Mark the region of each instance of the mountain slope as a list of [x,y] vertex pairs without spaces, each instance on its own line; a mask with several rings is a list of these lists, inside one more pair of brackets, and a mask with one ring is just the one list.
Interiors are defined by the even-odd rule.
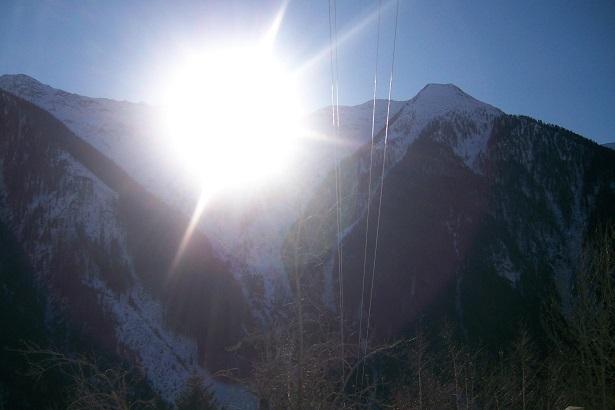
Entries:
[[[456,154],[461,155],[465,165],[475,169],[478,165],[492,126],[492,121],[503,113],[490,105],[479,102],[452,84],[430,84],[409,101],[391,118],[389,130],[386,163],[384,167],[386,173],[405,155],[409,147],[435,118],[446,118],[454,123],[454,133],[442,134],[440,138],[449,140],[449,144]],[[301,219],[311,221],[308,226],[303,227],[303,242],[299,246],[312,260],[308,265],[313,263],[317,265],[325,263],[336,240],[335,207],[335,185],[333,175],[329,174],[327,179],[321,184],[306,207]],[[370,147],[367,143],[342,163],[341,170],[342,232],[357,228],[366,210],[369,183],[368,179],[370,166]],[[381,128],[376,136],[373,151],[372,177],[370,202],[379,189],[385,135],[385,130]],[[288,264],[294,251],[293,241],[288,239],[285,246],[286,263]],[[322,282],[327,282],[330,290],[333,281],[325,276],[318,279]],[[326,293],[331,300],[332,293],[329,289]],[[292,232],[288,238],[293,238]]]
[[[50,305],[46,314],[63,317],[93,339],[104,350],[131,357],[144,367],[153,386],[168,399],[172,400],[193,372],[206,375],[201,365],[214,369],[238,364],[224,350],[225,346],[235,343],[243,321],[249,320],[242,293],[223,263],[215,257],[206,238],[197,233],[177,266],[170,269],[189,218],[166,206],[136,183],[111,161],[73,134],[49,114],[8,93],[0,92],[0,163],[2,167],[0,182],[0,215],[22,246],[41,284],[49,293]],[[222,398],[229,387],[219,383],[218,388]]]
[[[323,108],[307,118],[306,123],[311,135],[305,142],[295,168],[287,177],[282,186],[276,185],[255,192],[248,189],[237,198],[208,206],[208,217],[202,219],[200,227],[213,241],[213,245],[219,257],[229,261],[236,276],[255,271],[266,276],[278,276],[284,271],[280,256],[281,241],[298,215],[298,211],[320,181],[333,167],[336,156],[343,158],[353,153],[369,140],[371,134],[372,102],[353,107],[340,106],[341,127],[338,141],[333,139],[330,108]],[[51,113],[79,137],[111,160],[139,184],[164,202],[189,215],[194,209],[199,193],[182,172],[180,160],[168,156],[171,139],[163,133],[160,118],[163,114],[159,109],[140,104],[85,97],[52,88],[24,75],[2,75],[0,79],[0,88],[20,97]],[[387,105],[385,101],[378,100],[375,113],[376,131],[384,126]],[[392,102],[391,112],[395,114],[406,102]]]
[[[556,287],[565,299],[586,236],[594,226],[612,221],[607,209],[615,209],[615,159],[612,152],[565,130],[527,118],[509,116],[490,106],[479,102],[452,85],[428,85],[391,120],[374,283],[374,296],[371,323],[377,335],[385,339],[395,337],[424,316],[456,318],[472,336],[496,346],[508,337],[521,320],[536,326],[540,304]],[[366,212],[369,166],[369,148],[365,147],[343,163],[342,174],[344,304],[350,323],[358,323],[365,265],[366,269],[364,308],[367,312],[373,263],[383,139],[381,134],[375,150],[367,255],[364,266]],[[338,266],[335,250],[335,194],[331,175],[305,211],[304,218],[311,223],[302,226],[299,248],[307,260],[304,265],[304,285],[314,299],[324,294],[326,303],[336,307],[337,271],[331,267]],[[294,245],[292,233],[287,243],[287,254],[291,256]]]
[[162,134],[156,129],[158,110],[143,104],[116,101],[107,99],[86,97],[53,88],[25,75],[2,75],[0,79],[0,88],[23,99],[32,103],[48,112],[58,119],[74,133],[122,168],[140,184],[167,202],[173,204],[177,195],[182,193],[173,189],[177,182],[177,175],[171,174],[172,168],[167,167],[169,159],[167,146],[161,142]]
[[0,407],[8,407],[9,403],[19,403],[22,408],[42,408],[50,402],[62,402],[61,390],[62,384],[59,378],[50,377],[35,384],[26,377],[28,366],[25,356],[16,350],[24,348],[24,341],[41,346],[47,346],[50,338],[46,331],[45,314],[45,296],[36,285],[32,270],[19,243],[4,224],[0,221],[0,326],[3,330],[0,334],[0,361],[3,365],[0,371]]
[[[247,362],[226,351],[249,329],[264,324],[277,304],[292,297],[291,276],[298,259],[305,299],[337,309],[337,235],[334,163],[341,160],[341,217],[346,318],[352,327],[359,323],[362,291],[367,312],[378,212],[381,216],[374,283],[372,332],[380,339],[398,336],[422,318],[457,320],[472,338],[481,339],[491,347],[499,346],[522,320],[535,328],[541,301],[557,289],[564,303],[584,239],[595,225],[611,223],[615,186],[614,153],[566,130],[524,117],[510,116],[448,84],[430,84],[408,102],[393,102],[384,167],[383,162],[386,101],[377,101],[372,173],[369,180],[372,103],[340,108],[342,129],[335,139],[329,108],[318,111],[309,118],[311,133],[300,156],[284,181],[212,201],[178,267],[173,262],[195,200],[169,157],[157,162],[166,140],[154,132],[153,108],[68,94],[21,76],[2,76],[0,86],[12,94],[0,92],[0,193],[0,215],[19,242],[43,284],[48,287],[56,314],[66,315],[109,348],[142,363],[152,384],[170,400],[193,371],[207,377],[203,368],[247,367]],[[233,392],[242,400],[249,400],[230,386],[219,383],[215,385],[221,401]],[[369,203],[368,254],[364,254]],[[381,207],[379,197],[383,168],[384,181]]]

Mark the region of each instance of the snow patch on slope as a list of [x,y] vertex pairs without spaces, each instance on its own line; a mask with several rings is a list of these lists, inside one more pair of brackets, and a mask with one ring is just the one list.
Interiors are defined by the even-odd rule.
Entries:
[[198,348],[194,340],[170,331],[164,326],[163,309],[137,282],[127,294],[118,294],[111,292],[99,278],[91,277],[86,283],[91,287],[98,290],[101,304],[114,315],[117,324],[116,335],[119,341],[137,355],[138,360],[146,371],[147,377],[162,397],[172,402],[176,400],[187,384],[188,379],[194,375],[199,375],[206,385],[210,385],[220,404],[232,408],[257,408],[253,397],[241,388],[216,381],[199,365]]

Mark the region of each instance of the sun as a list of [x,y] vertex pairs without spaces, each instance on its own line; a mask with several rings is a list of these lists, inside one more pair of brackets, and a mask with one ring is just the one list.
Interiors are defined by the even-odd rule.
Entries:
[[302,129],[301,120],[303,115],[296,80],[293,75],[273,54],[270,48],[258,44],[252,45],[229,46],[190,54],[178,66],[170,80],[167,95],[165,99],[164,122],[171,149],[179,162],[190,175],[203,192],[212,193],[220,190],[250,188],[282,174],[292,161]]

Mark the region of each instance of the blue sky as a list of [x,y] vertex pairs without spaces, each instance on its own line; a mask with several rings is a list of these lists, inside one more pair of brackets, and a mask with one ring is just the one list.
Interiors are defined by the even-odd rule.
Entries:
[[[527,1],[401,0],[398,50],[393,95],[397,99],[410,99],[428,82],[454,83],[470,94],[509,113],[523,114],[561,125],[600,142],[615,141],[615,1]],[[166,78],[182,47],[258,36],[271,21],[282,1],[185,1],[1,0],[0,5],[0,73],[25,73],[55,87],[86,95],[155,103],[157,86]],[[328,45],[328,0],[290,0],[278,37],[276,51],[289,67],[298,67]],[[371,98],[375,53],[376,25],[374,20],[339,46],[340,98],[342,104],[358,104]],[[329,60],[326,56],[305,73],[304,83],[306,106],[315,108],[329,103]],[[338,0],[338,29],[341,36],[375,11],[376,0]],[[388,7],[382,18],[382,46],[379,64],[380,83],[384,85],[390,64],[394,7]],[[382,86],[378,96],[385,97],[386,91]]]

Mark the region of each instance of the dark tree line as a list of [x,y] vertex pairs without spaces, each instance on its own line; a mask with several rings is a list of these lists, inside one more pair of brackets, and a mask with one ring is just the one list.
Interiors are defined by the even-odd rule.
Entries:
[[[253,393],[262,409],[545,409],[579,406],[590,409],[613,409],[615,403],[615,229],[610,228],[594,234],[577,273],[568,299],[545,301],[540,323],[543,333],[538,337],[520,325],[516,337],[500,349],[489,349],[469,340],[460,326],[450,321],[433,327],[418,323],[408,337],[392,342],[368,346],[364,355],[359,355],[359,347],[351,344],[340,345],[339,319],[331,311],[300,297],[279,310],[268,327],[247,336],[233,350],[252,359],[252,370],[249,376],[235,379]],[[74,409],[143,409],[147,408],[220,409],[211,390],[196,376],[190,378],[183,392],[173,405],[163,402],[149,390],[142,388],[144,380],[138,371],[77,355],[65,355],[49,350],[30,348],[25,350],[28,375],[39,381],[52,374],[63,379],[65,405]],[[346,328],[347,340],[354,339],[354,329]],[[10,403],[2,401],[0,408],[13,408]],[[233,378],[233,372],[228,371],[226,377]]]
[[[454,322],[445,322],[437,326],[418,324],[408,337],[397,341],[369,347],[367,355],[357,362],[357,346],[345,345],[343,357],[339,339],[339,323],[333,315],[304,299],[295,299],[295,304],[307,305],[300,309],[289,307],[267,331],[247,339],[245,343],[257,352],[253,374],[244,382],[260,400],[261,408],[328,409],[344,408],[441,409],[549,409],[573,406],[595,409],[615,409],[615,229],[609,227],[591,235],[568,297],[553,296],[552,300],[544,300],[538,325],[534,324],[533,329],[540,328],[539,334],[520,324],[516,336],[498,349],[484,347],[467,337],[462,327]],[[344,330],[351,340],[354,330],[349,328]]]

